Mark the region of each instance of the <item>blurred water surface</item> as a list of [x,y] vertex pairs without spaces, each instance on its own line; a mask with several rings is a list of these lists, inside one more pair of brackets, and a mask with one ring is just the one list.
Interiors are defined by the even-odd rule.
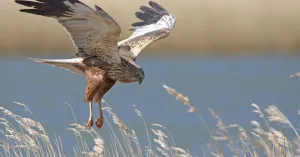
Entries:
[[[141,111],[148,124],[159,123],[165,126],[172,132],[177,144],[181,147],[189,148],[193,155],[202,153],[201,147],[205,147],[209,140],[208,135],[199,119],[192,113],[186,113],[186,107],[165,92],[161,85],[166,84],[188,96],[211,127],[215,127],[215,121],[209,114],[207,108],[212,108],[220,115],[226,123],[238,123],[247,128],[250,121],[259,119],[251,110],[251,103],[256,103],[263,108],[275,103],[297,127],[299,120],[296,110],[300,108],[299,104],[300,78],[289,79],[289,75],[300,70],[300,57],[256,55],[258,56],[223,57],[205,56],[180,56],[153,58],[155,57],[140,57],[137,62],[142,66],[145,72],[146,78],[141,85],[117,83],[109,93],[105,96],[105,100],[112,105],[115,112],[129,127],[134,129],[139,137],[141,143],[146,144],[147,140],[142,120],[135,114],[132,104],[136,105]],[[1,80],[0,85],[0,105],[5,107],[19,114],[27,115],[23,108],[12,103],[13,100],[26,104],[32,111],[37,119],[44,125],[50,136],[54,138],[54,133],[62,137],[66,153],[70,154],[76,142],[75,138],[67,129],[74,120],[69,106],[65,102],[72,104],[78,123],[86,123],[88,116],[88,105],[83,102],[85,90],[86,79],[80,75],[76,75],[64,70],[36,63],[26,59],[0,59]],[[105,139],[109,138],[107,122],[100,131]],[[98,109],[95,105],[94,118],[98,117]],[[56,56],[51,58],[62,58]],[[287,130],[287,134],[292,133]]]

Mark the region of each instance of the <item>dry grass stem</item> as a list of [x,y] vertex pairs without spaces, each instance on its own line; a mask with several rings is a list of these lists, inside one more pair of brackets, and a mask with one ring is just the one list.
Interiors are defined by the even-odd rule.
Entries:
[[[249,131],[239,124],[225,124],[221,117],[211,108],[208,109],[211,114],[216,121],[216,129],[212,132],[208,127],[204,119],[186,97],[170,87],[163,85],[167,92],[174,96],[188,106],[190,112],[193,112],[200,118],[214,143],[208,144],[207,148],[203,146],[198,146],[202,151],[202,156],[215,156],[219,157],[232,156],[255,157],[296,157],[300,155],[300,139],[297,130],[288,119],[275,105],[271,105],[265,109],[261,109],[257,104],[251,104],[254,113],[264,120],[262,124],[256,120],[250,121],[251,127]],[[73,147],[73,156],[78,157],[154,157],[162,156],[169,157],[192,157],[192,153],[189,152],[187,148],[181,148],[177,146],[171,132],[164,126],[160,124],[156,124],[147,125],[141,111],[133,104],[136,115],[142,119],[147,137],[147,144],[141,146],[140,140],[135,131],[127,126],[113,111],[112,107],[103,100],[106,123],[110,136],[104,140],[100,135],[99,131],[94,129],[88,130],[86,125],[78,124],[75,118],[75,115],[70,104],[68,104],[71,108],[74,117],[75,123],[71,124],[69,130],[74,134],[77,142]],[[5,108],[0,106],[0,113],[4,116],[0,118],[0,157],[5,156],[10,157],[14,156],[19,157],[37,157],[41,156],[58,157],[72,156],[72,154],[65,154],[64,147],[64,139],[56,135],[51,139],[40,122],[35,119],[28,107],[24,104],[17,102],[13,102],[22,107],[31,114],[31,118],[18,115]],[[285,134],[285,128],[294,132],[293,136]],[[93,139],[93,144],[87,141],[87,137]],[[282,125],[273,126],[274,122]],[[204,136],[202,135],[193,135],[196,136]],[[182,136],[186,136],[183,132]]]
[[174,89],[166,85],[163,85],[163,89],[164,87],[165,89],[169,94],[174,96],[176,99],[181,101],[190,108],[188,110],[187,112],[196,112],[196,109],[194,105],[191,105],[193,104],[189,101],[188,97],[185,96],[178,92]]
[[266,111],[268,115],[267,119],[269,120],[267,121],[279,123],[287,126],[293,129],[294,132],[298,139],[299,141],[300,139],[300,137],[296,129],[284,114],[274,105],[270,105],[267,109],[264,110]]

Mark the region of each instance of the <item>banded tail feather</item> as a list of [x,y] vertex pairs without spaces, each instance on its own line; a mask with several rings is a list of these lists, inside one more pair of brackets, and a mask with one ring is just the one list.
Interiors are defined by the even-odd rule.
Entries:
[[70,71],[76,74],[82,74],[83,72],[79,69],[77,68],[80,63],[81,65],[83,58],[79,58],[65,59],[42,59],[32,58],[28,58],[33,60],[34,60],[34,61],[39,63],[50,64],[50,65],[65,69],[66,70]]

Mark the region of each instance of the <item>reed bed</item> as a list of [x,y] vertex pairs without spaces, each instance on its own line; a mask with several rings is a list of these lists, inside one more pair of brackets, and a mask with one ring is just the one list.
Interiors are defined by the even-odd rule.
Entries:
[[[209,108],[208,111],[216,121],[216,126],[211,128],[207,125],[205,120],[195,106],[187,97],[167,85],[162,85],[165,90],[188,107],[187,111],[197,116],[210,136],[211,140],[203,150],[201,154],[190,154],[188,148],[181,148],[176,145],[175,138],[167,128],[160,124],[147,124],[140,110],[134,104],[133,107],[137,115],[142,120],[141,125],[144,125],[147,134],[148,142],[146,145],[141,145],[134,129],[128,127],[117,115],[106,101],[102,102],[104,106],[103,109],[106,113],[107,124],[110,134],[110,139],[106,141],[102,138],[98,131],[94,129],[88,130],[85,124],[77,124],[75,114],[74,117],[76,123],[70,125],[69,129],[73,134],[77,141],[71,154],[65,154],[63,143],[61,138],[58,135],[51,139],[44,128],[26,105],[18,102],[13,103],[21,106],[30,113],[30,117],[23,117],[12,112],[2,107],[0,109],[2,115],[0,119],[1,130],[0,131],[0,157],[23,157],[36,156],[63,157],[67,156],[84,157],[156,157],[160,156],[171,157],[212,156],[222,157],[227,156],[260,157],[293,157],[300,156],[300,137],[297,129],[281,111],[275,105],[271,105],[265,109],[261,109],[257,104],[251,104],[253,109],[252,112],[260,117],[260,121],[250,121],[251,129],[246,129],[242,126],[238,124],[226,124],[218,114],[213,109]],[[94,141],[91,147],[86,140],[86,135],[90,136]],[[288,136],[282,132],[286,129],[290,129],[294,135]],[[197,137],[202,135],[193,135]]]

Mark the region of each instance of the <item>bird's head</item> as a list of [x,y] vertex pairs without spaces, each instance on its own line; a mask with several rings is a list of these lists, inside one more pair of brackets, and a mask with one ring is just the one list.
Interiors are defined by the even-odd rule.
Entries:
[[142,68],[136,68],[135,73],[135,77],[137,80],[140,85],[145,78],[144,72]]

